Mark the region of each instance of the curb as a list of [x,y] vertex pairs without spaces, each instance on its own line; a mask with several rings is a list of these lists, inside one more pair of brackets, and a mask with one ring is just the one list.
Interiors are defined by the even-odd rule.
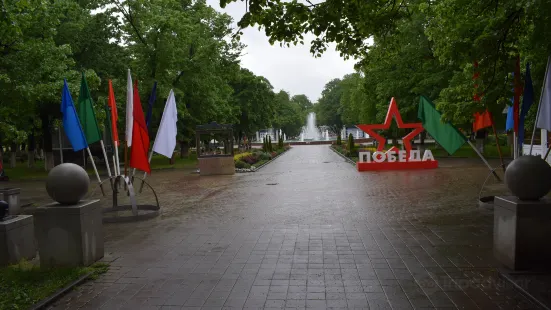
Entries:
[[290,149],[286,150],[283,152],[279,154],[275,157],[268,161],[263,164],[255,169],[254,171],[248,171],[236,172],[239,173],[252,173],[256,172],[262,168],[269,164],[273,161],[278,158],[292,149],[291,147]]
[[345,156],[333,148],[333,146],[330,146],[330,149],[335,153],[344,159],[350,164],[354,166],[356,166],[356,162],[355,162],[349,158]]
[[62,288],[57,291],[50,296],[43,300],[37,303],[30,307],[30,310],[34,310],[45,309],[46,307],[59,299],[68,292],[72,290],[75,287],[81,284],[87,280],[89,279],[89,278],[93,273],[94,272],[89,272],[73,282]]

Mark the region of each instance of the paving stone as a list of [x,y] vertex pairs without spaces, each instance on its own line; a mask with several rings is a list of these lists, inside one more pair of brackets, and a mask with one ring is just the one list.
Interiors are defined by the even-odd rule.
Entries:
[[[202,177],[178,170],[155,172],[150,178],[160,200],[163,215],[153,220],[122,225],[104,225],[106,252],[112,268],[108,273],[82,286],[77,293],[65,295],[55,306],[66,309],[98,309],[103,305],[125,309],[176,307],[195,309],[286,309],[328,308],[343,309],[476,308],[486,309],[507,308],[533,309],[537,308],[512,288],[499,283],[492,251],[493,213],[476,207],[480,186],[487,176],[487,169],[476,159],[440,159],[440,169],[422,171],[358,172],[325,146],[301,146],[293,149],[258,172],[227,177]],[[21,189],[38,204],[49,199],[40,181],[10,184]],[[491,180],[486,195],[507,193],[505,188]],[[144,192],[140,199],[152,199],[152,194]],[[109,199],[101,199],[104,206],[109,206]]]

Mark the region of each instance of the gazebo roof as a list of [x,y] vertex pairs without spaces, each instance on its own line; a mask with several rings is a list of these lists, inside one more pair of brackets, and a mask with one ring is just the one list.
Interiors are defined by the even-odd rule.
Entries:
[[196,131],[201,132],[212,132],[223,131],[227,131],[229,132],[233,130],[233,125],[229,124],[219,124],[215,122],[210,122],[212,123],[201,125],[197,125],[196,127]]

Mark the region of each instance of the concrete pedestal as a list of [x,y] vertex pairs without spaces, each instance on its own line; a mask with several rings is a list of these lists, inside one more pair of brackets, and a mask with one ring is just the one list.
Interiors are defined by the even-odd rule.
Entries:
[[200,171],[200,175],[230,175],[235,174],[235,165],[234,161],[233,156],[214,156],[208,157],[198,158],[198,164]]
[[37,208],[34,214],[35,218],[35,227],[40,257],[41,266],[88,266],[100,259],[104,256],[104,240],[102,222],[102,211],[98,200],[90,200],[88,201],[80,201],[77,205],[67,206],[54,203],[41,207]]
[[20,260],[25,259],[29,260],[35,257],[36,253],[36,249],[33,220],[33,216],[27,215],[20,215],[18,216],[14,216],[9,219],[4,221],[0,221],[0,266],[3,266],[18,263]]
[[0,189],[0,194],[3,194],[3,200],[7,202],[9,207],[9,215],[16,215],[20,214],[21,210],[20,209],[20,199],[19,197],[20,193],[20,189],[18,188],[3,188],[5,189]]
[[551,199],[543,198],[538,201],[522,201],[515,197],[510,197],[496,196],[494,202],[494,256],[504,265],[513,270],[544,269],[551,269],[551,248],[548,241],[551,240]]

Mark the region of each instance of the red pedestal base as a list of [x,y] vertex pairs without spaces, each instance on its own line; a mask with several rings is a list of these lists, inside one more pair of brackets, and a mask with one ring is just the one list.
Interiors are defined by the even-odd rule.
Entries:
[[356,163],[358,171],[371,171],[394,170],[404,170],[427,169],[433,169],[438,167],[438,161],[419,161],[415,162],[411,161],[409,162],[389,162],[375,163],[377,162],[365,163],[367,162],[362,163],[358,162]]

